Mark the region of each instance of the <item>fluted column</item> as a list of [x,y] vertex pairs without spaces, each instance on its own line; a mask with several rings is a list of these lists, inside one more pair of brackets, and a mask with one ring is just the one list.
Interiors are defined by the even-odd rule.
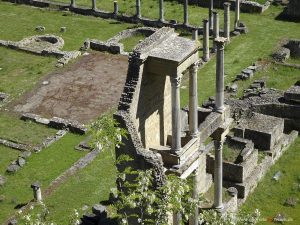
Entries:
[[232,5],[228,2],[225,2],[224,5],[224,36],[227,40],[227,42],[230,42],[230,5]]
[[222,113],[224,110],[225,109],[224,104],[224,48],[226,40],[225,38],[220,37],[216,39],[215,40],[217,48],[217,52],[216,61],[217,59],[216,66],[216,90],[215,109],[216,111]]
[[96,4],[96,0],[92,0],[92,10],[96,10],[97,8]]
[[181,128],[180,109],[180,86],[181,82],[182,74],[177,74],[173,77],[171,77],[171,82],[172,88],[171,86],[172,92],[171,91],[172,111],[172,151],[175,152],[180,150],[181,148]]
[[222,155],[223,147],[224,140],[220,139],[218,140],[214,140],[215,150],[214,172],[214,208],[218,209],[222,209],[223,207],[222,195],[223,177],[223,159]]
[[141,18],[141,5],[140,0],[136,0],[136,16],[137,18]]
[[190,69],[189,84],[189,127],[190,135],[195,137],[198,133],[198,102],[197,83],[197,77],[198,67],[197,63],[194,63]]
[[184,0],[184,25],[188,25],[188,0]]
[[214,1],[212,0],[210,0],[209,15],[209,29],[212,30],[213,30],[214,25],[213,22],[213,13],[214,5],[213,7]]
[[[214,10],[213,15],[214,26],[213,35],[214,39],[219,38],[219,16],[217,12],[215,11]],[[214,40],[213,45],[213,52],[216,52],[217,50],[216,43]]]
[[235,29],[239,27],[240,19],[240,0],[236,0],[235,13],[235,25],[234,27]]
[[204,19],[203,22],[203,59],[206,63],[208,61],[210,56],[209,55],[209,23],[208,25],[209,21],[206,19]]
[[164,1],[163,0],[159,0],[159,20],[160,22],[164,22]]

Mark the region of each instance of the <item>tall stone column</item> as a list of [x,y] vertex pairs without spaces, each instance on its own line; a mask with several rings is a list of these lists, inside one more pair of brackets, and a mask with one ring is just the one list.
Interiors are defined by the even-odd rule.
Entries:
[[236,0],[235,13],[235,23],[234,27],[235,29],[239,27],[240,19],[240,0]]
[[[200,189],[199,185],[201,181],[200,173],[199,173],[198,169],[196,169],[195,174],[193,178],[193,191],[192,195],[193,199],[198,199],[199,197]],[[199,224],[198,219],[199,213],[199,209],[197,205],[195,208],[194,214],[189,218],[189,225],[197,225]]]
[[215,110],[218,112],[222,113],[224,110],[225,109],[224,104],[224,48],[226,40],[225,38],[221,37],[220,37],[216,39],[215,40],[217,48],[217,52],[216,61],[217,59],[216,66],[216,91]]
[[92,10],[96,10],[97,8],[96,4],[96,0],[92,0]]
[[[214,39],[219,38],[219,16],[217,12],[215,11],[214,10],[213,15],[214,27],[213,31],[213,35]],[[213,42],[213,52],[216,52],[217,51],[216,42]]]
[[197,77],[198,67],[197,63],[194,63],[190,69],[189,84],[189,127],[190,135],[194,137],[198,134],[198,102],[197,83]]
[[172,88],[171,86],[172,91],[171,91],[172,111],[172,151],[175,152],[180,150],[181,148],[181,127],[180,108],[180,85],[182,76],[181,74],[177,75],[177,74],[173,77],[171,77],[171,82]]
[[141,18],[141,5],[140,0],[136,0],[136,16],[137,18]]
[[71,7],[72,8],[76,7],[76,3],[75,0],[71,0],[70,8]]
[[222,156],[223,146],[224,140],[222,140],[221,138],[218,140],[214,140],[215,150],[214,172],[214,208],[221,210],[223,207],[222,195],[223,177],[223,161]]
[[188,25],[188,0],[184,0],[184,25]]
[[225,2],[224,5],[224,36],[227,40],[227,42],[230,42],[230,5],[232,5],[228,2]]
[[212,30],[213,30],[214,25],[213,20],[214,20],[213,16],[214,2],[213,0],[210,0],[209,15],[209,29]]
[[164,0],[159,0],[159,20],[160,22],[164,22]]
[[208,61],[210,57],[209,54],[209,23],[208,25],[209,21],[206,19],[204,19],[203,22],[203,59],[206,63]]

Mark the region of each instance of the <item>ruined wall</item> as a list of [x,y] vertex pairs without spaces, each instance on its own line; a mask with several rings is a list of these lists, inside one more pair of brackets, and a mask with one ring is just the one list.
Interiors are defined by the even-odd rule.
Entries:
[[287,12],[288,16],[292,18],[296,18],[300,19],[300,1],[298,0],[289,0],[289,3],[287,8]]

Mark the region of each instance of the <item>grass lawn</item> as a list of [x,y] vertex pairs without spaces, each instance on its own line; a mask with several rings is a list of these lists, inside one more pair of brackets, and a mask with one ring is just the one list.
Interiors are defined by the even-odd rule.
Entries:
[[145,39],[145,35],[141,34],[135,34],[135,35],[129,38],[124,39],[119,42],[124,44],[124,50],[127,52],[131,52],[134,47],[140,42],[138,41]]
[[300,57],[294,58],[292,57],[288,59],[287,62],[288,63],[295,64],[299,64],[300,66]]
[[10,163],[12,161],[16,159],[20,153],[21,152],[10,148],[8,148],[2,145],[0,145],[0,157],[1,155],[0,162],[0,175],[4,175],[7,167]]
[[[92,163],[80,171],[74,176],[71,177],[63,184],[51,195],[45,200],[45,203],[50,212],[47,218],[47,221],[52,221],[58,224],[68,224],[75,208],[81,212],[83,206],[88,206],[88,211],[90,211],[93,205],[102,201],[108,200],[111,187],[115,187],[116,173],[115,163],[110,151],[105,151],[100,153]],[[36,209],[34,213],[39,212]]]
[[[270,220],[279,213],[284,214],[286,218],[292,220],[283,224],[294,225],[298,225],[300,220],[300,205],[299,201],[300,197],[300,166],[299,162],[300,156],[300,137],[298,137],[296,141],[288,150],[279,160],[276,164],[272,166],[270,170],[258,185],[254,193],[250,194],[246,202],[242,205],[242,209],[250,212],[255,210],[256,208],[259,209],[262,215],[261,218],[263,220],[269,220],[260,222],[259,224],[270,224]],[[294,207],[289,207],[284,205],[287,198],[294,198],[298,199],[298,204]],[[278,171],[282,171],[282,175],[279,181],[272,180],[273,175]]]
[[242,150],[238,148],[233,146],[229,146],[228,144],[224,144],[223,147],[223,160],[233,163],[234,163],[241,151]]
[[0,138],[1,138],[14,141],[21,143],[32,145],[35,145],[40,144],[48,137],[54,135],[57,131],[57,130],[41,125],[35,123],[30,121],[25,121],[27,122],[20,120],[20,119],[8,114],[0,111]]
[[[0,195],[3,195],[6,199],[2,202],[0,202],[0,223],[2,223],[8,216],[16,211],[14,208],[17,205],[26,203],[33,198],[30,186],[33,182],[37,181],[41,183],[42,189],[46,189],[50,182],[71,166],[76,161],[85,154],[85,153],[74,150],[74,146],[78,144],[83,137],[81,136],[70,134],[68,134],[60,140],[38,154],[33,154],[28,160],[25,166],[15,174],[11,175],[6,175],[7,181],[3,187],[0,187]],[[0,148],[1,154],[4,149]],[[13,159],[13,155],[8,157]],[[70,192],[74,196],[74,192]],[[4,171],[0,172],[4,174]]]

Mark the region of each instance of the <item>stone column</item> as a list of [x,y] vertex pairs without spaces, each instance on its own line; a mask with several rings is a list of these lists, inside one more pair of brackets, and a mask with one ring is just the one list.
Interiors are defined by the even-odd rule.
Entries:
[[189,127],[190,135],[194,137],[198,134],[198,104],[197,81],[197,77],[198,67],[197,63],[194,63],[190,69],[189,84]]
[[227,42],[230,42],[230,5],[232,5],[228,2],[225,2],[224,5],[224,36],[227,40]]
[[136,16],[137,18],[141,18],[141,5],[140,0],[136,0]]
[[210,0],[209,15],[209,29],[212,30],[213,30],[214,25],[213,22],[214,18],[213,17],[213,13],[214,5],[213,7],[214,1],[212,0]]
[[174,212],[173,217],[173,225],[181,225],[182,223],[181,224],[182,220],[181,213],[177,212]]
[[[217,12],[215,11],[214,10],[213,15],[214,27],[213,31],[213,35],[214,39],[219,38],[219,16]],[[217,51],[216,42],[213,42],[213,52],[216,52]]]
[[221,210],[223,207],[222,196],[223,176],[223,164],[222,155],[223,147],[224,139],[223,141],[220,137],[220,140],[214,140],[215,150],[214,172],[214,208]]
[[188,0],[184,0],[184,25],[188,25]]
[[235,25],[234,27],[235,29],[239,27],[240,19],[240,0],[236,0],[235,13]]
[[171,91],[172,109],[172,151],[175,152],[180,150],[181,148],[181,127],[180,108],[180,85],[182,76],[181,74],[177,75],[176,73],[175,77],[171,77],[172,93]]
[[206,19],[204,19],[203,22],[203,59],[206,63],[208,61],[210,56],[209,55],[209,23],[208,25],[209,21]]
[[216,65],[216,90],[215,109],[216,111],[222,113],[224,110],[225,109],[224,104],[224,48],[226,40],[225,38],[220,37],[216,39],[215,40],[217,48]]
[[75,0],[71,0],[70,8],[71,7],[72,8],[76,7],[76,3]]
[[96,4],[96,0],[92,0],[92,10],[96,10],[97,8]]
[[114,15],[116,16],[118,13],[118,2],[116,1],[114,1]]
[[160,22],[164,22],[164,0],[159,0],[159,20]]
[[34,200],[37,202],[41,202],[42,200],[41,189],[39,184],[37,183],[33,183],[31,186],[32,190],[33,188],[33,192]]
[[197,41],[198,41],[198,29],[193,29],[192,32],[192,40]]
[[[199,197],[200,190],[199,185],[201,181],[200,173],[199,173],[198,169],[196,169],[195,174],[193,179],[193,183],[194,183],[192,196],[194,199],[198,199]],[[194,214],[189,218],[189,225],[197,225],[199,224],[198,219],[199,213],[199,209],[197,205],[195,208]]]

